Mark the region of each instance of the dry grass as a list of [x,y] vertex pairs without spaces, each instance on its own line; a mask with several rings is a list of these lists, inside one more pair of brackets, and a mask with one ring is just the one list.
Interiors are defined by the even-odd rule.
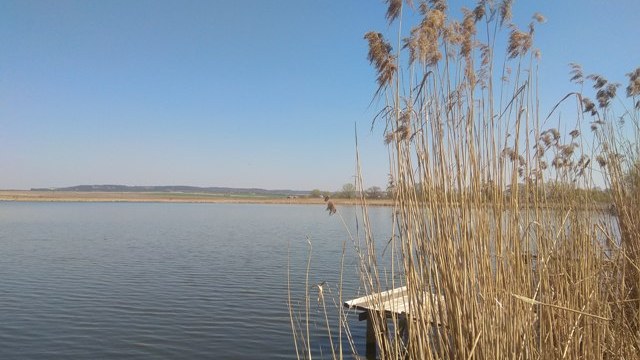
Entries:
[[[394,187],[394,233],[389,245],[392,251],[378,249],[369,230],[365,198],[362,216],[365,240],[357,246],[362,288],[366,295],[405,285],[411,300],[406,324],[398,317],[374,319],[380,359],[634,359],[640,354],[640,183],[638,131],[640,69],[630,73],[627,94],[633,105],[621,117],[630,124],[623,128],[611,104],[619,84],[611,84],[600,75],[584,76],[581,66],[572,63],[570,77],[575,83],[593,82],[597,105],[579,91],[568,94],[559,104],[574,101],[578,119],[565,134],[547,124],[558,104],[546,118],[538,109],[537,57],[534,51],[534,21],[524,33],[511,24],[511,1],[480,1],[473,11],[465,11],[462,24],[447,20],[444,3],[431,1],[418,7],[424,18],[403,44],[408,58],[404,81],[397,69],[402,59],[378,33],[368,33],[371,60],[379,74],[378,81],[389,111],[384,112],[390,156],[391,183]],[[576,189],[593,189],[600,174],[611,191],[613,214],[603,210],[594,200]],[[498,52],[494,40],[503,29],[510,29],[506,48]],[[393,0],[387,19],[402,22],[402,6]],[[435,307],[419,306],[428,302],[426,291],[444,297],[444,301]],[[406,328],[406,332],[386,332],[386,328]],[[443,319],[441,327],[430,322],[434,318]],[[534,20],[541,23],[545,18],[535,13]],[[477,25],[488,31],[478,36]],[[394,68],[387,67],[393,58]]]

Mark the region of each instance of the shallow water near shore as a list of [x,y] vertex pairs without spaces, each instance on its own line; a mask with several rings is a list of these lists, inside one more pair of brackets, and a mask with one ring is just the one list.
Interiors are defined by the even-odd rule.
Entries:
[[[306,261],[310,242],[313,250],[309,284],[325,281],[335,289],[338,285],[343,242],[346,249],[344,276],[344,296],[357,296],[359,289],[352,243],[340,218],[327,215],[322,205],[187,204],[147,203],[0,203],[0,359],[83,359],[92,358],[115,359],[295,358],[287,301],[287,266],[289,258],[294,302],[304,298]],[[390,230],[390,208],[369,208],[374,228],[382,243]],[[338,210],[354,233],[357,208],[344,206]],[[356,321],[353,329],[356,345],[363,345],[364,330]],[[312,331],[323,334],[322,325],[312,313]],[[330,349],[320,339],[314,352],[327,354]],[[318,305],[312,293],[311,312],[317,314]]]

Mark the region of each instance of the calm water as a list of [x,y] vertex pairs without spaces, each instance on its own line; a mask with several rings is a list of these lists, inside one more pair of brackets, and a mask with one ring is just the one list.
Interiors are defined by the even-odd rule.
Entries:
[[[311,282],[326,281],[331,287],[337,284],[343,242],[347,240],[347,255],[345,263],[345,291],[348,296],[358,294],[352,244],[339,217],[329,217],[322,206],[218,204],[70,203],[6,203],[0,203],[0,359],[198,359],[227,358],[231,359],[295,358],[287,305],[287,261],[290,257],[295,300],[302,297],[309,238],[313,246]],[[382,242],[390,228],[390,209],[371,208],[370,215]],[[352,232],[356,231],[356,208],[342,207],[340,211]],[[356,344],[364,345],[362,324],[353,322]],[[317,354],[329,352],[326,341],[317,339]],[[318,318],[312,317],[312,332],[323,328]],[[314,296],[311,312],[319,310]]]

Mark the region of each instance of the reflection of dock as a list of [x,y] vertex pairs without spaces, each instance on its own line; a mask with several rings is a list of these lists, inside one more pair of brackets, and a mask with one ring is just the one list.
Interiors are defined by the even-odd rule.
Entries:
[[[399,319],[399,322],[406,322],[406,320],[412,318],[411,313],[421,313],[428,316],[428,321],[434,325],[440,325],[438,304],[444,306],[444,297],[428,292],[424,292],[421,297],[414,294],[409,294],[406,286],[390,290],[365,296],[344,302],[345,307],[363,311],[359,315],[359,321],[367,320],[366,333],[366,357],[369,359],[375,358],[377,346],[374,325],[375,319],[382,319],[381,314],[384,314],[384,319],[395,317]],[[386,323],[381,328],[385,330],[389,330]],[[412,299],[409,295],[413,295]],[[386,332],[383,336],[387,336]],[[403,327],[408,330],[406,326]]]

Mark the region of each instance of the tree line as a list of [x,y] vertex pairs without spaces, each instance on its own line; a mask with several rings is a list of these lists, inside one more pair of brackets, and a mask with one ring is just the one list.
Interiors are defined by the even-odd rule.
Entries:
[[[329,191],[323,191],[319,189],[315,189],[310,192],[309,197],[312,198],[317,198],[324,197],[352,199],[360,196],[354,184],[350,183],[346,183],[338,190],[333,192]],[[364,192],[364,196],[369,199],[384,199],[389,197],[390,192],[383,190],[377,186],[373,186],[368,188]]]
[[[485,184],[478,194],[486,201],[491,201],[498,195],[497,192],[501,192],[502,198],[506,200],[517,194],[519,198],[526,201],[529,198],[534,196],[560,201],[569,194],[575,196],[579,196],[587,198],[603,203],[608,203],[611,201],[610,190],[597,188],[586,189],[582,189],[558,182],[550,182],[542,186],[533,186],[525,187],[524,184],[519,184],[515,193],[510,186],[501,191],[490,183]],[[332,192],[315,189],[310,192],[308,197],[313,198],[322,198],[327,197],[334,198],[353,199],[360,196],[354,184],[350,183],[346,183],[338,190]],[[363,191],[366,199],[388,199],[393,198],[394,190],[391,186],[384,190],[377,186],[372,186]],[[462,191],[455,191],[450,189],[446,192],[454,198],[463,198],[467,196],[472,196],[469,189]],[[430,195],[426,193],[420,184],[416,184],[416,194],[423,199],[431,195],[435,195],[433,188]],[[635,174],[627,175],[629,183],[640,183],[637,179],[640,177]]]

